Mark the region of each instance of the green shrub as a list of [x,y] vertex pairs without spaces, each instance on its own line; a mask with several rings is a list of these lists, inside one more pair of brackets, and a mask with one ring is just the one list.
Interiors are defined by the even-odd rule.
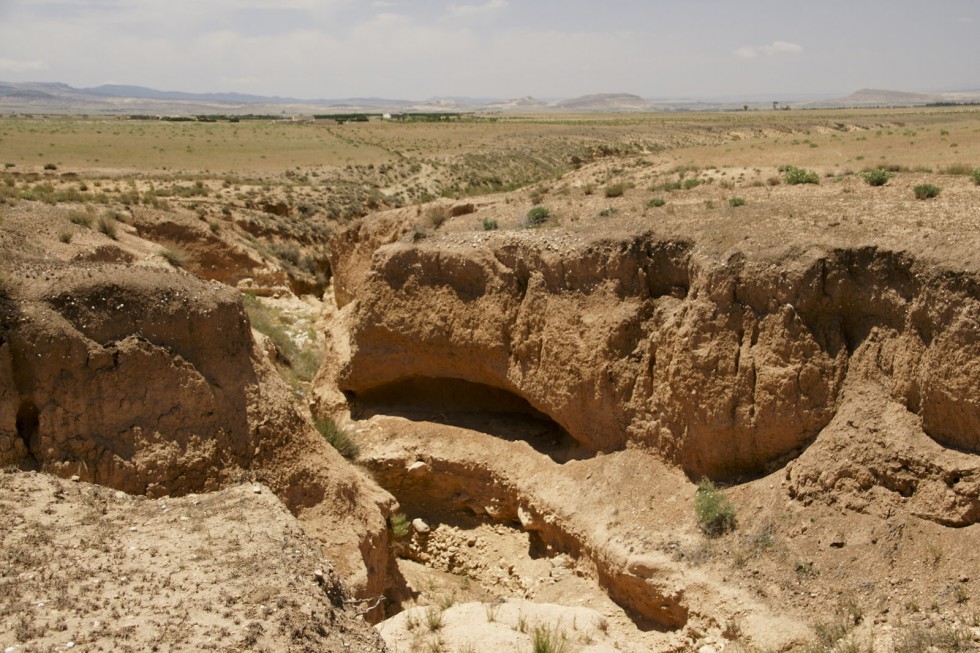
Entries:
[[977,168],[972,171],[971,176],[971,177],[973,181],[976,185],[980,185],[980,168]]
[[699,526],[708,536],[717,536],[735,528],[736,523],[734,506],[724,494],[708,479],[704,479],[698,485],[695,497],[695,511]]
[[411,525],[406,515],[400,512],[395,512],[388,518],[390,532],[395,539],[401,539],[410,534]]
[[360,454],[360,447],[350,437],[346,429],[339,427],[331,417],[324,417],[316,420],[315,424],[316,428],[328,443],[334,447],[343,457],[349,460],[355,460]]
[[486,218],[484,218],[482,224],[484,230],[487,231],[498,230],[498,224],[497,220]]
[[45,163],[43,167],[44,170],[53,171],[53,170],[57,170],[57,165],[53,163]]
[[783,170],[783,177],[785,182],[790,185],[809,184],[819,184],[819,177],[818,173],[794,166],[786,166]]
[[550,217],[550,212],[546,207],[540,206],[536,206],[530,209],[527,215],[527,224],[530,226],[538,226],[545,223]]
[[690,190],[704,183],[701,179],[695,178],[690,178],[683,181],[683,188],[686,190]]
[[653,198],[647,203],[647,207],[652,208],[663,207],[666,203],[663,198]]
[[922,184],[924,185],[919,185],[914,188],[915,198],[921,200],[933,198],[939,195],[941,189],[935,185],[929,184]]
[[60,232],[58,236],[60,242],[67,244],[71,242],[73,234],[69,231],[65,230]]
[[626,188],[623,183],[614,183],[616,184],[611,184],[605,187],[604,192],[606,198],[614,198],[623,196],[625,192]]
[[881,168],[877,168],[866,172],[862,176],[868,185],[873,186],[883,186],[895,175]]
[[745,205],[746,202],[744,198],[738,197],[730,198],[729,203],[731,207],[739,207]]

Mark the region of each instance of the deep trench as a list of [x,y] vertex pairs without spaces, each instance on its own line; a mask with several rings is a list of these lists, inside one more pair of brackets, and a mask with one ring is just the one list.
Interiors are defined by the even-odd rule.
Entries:
[[[601,543],[588,542],[566,528],[559,520],[541,520],[542,512],[513,481],[501,477],[486,466],[440,458],[427,453],[425,471],[410,471],[411,461],[387,458],[362,460],[378,482],[398,500],[402,510],[411,518],[421,517],[432,527],[442,524],[467,531],[483,524],[500,524],[529,534],[528,558],[537,559],[565,554],[576,560],[584,560],[596,585],[621,607],[639,629],[669,631],[681,628],[687,623],[688,609],[679,599],[657,594],[655,587],[621,569],[611,567],[601,549]],[[364,419],[379,415],[396,416],[418,422],[433,422],[470,431],[482,433],[511,442],[523,441],[558,464],[591,457],[595,454],[571,438],[565,430],[518,395],[497,388],[455,379],[412,378],[348,396],[354,417]],[[646,592],[647,596],[639,602],[634,596]],[[405,587],[394,592],[404,595]]]

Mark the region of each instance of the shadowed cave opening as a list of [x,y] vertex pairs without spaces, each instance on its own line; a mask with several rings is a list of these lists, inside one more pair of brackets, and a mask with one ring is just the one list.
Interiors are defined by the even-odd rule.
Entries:
[[37,437],[39,430],[39,411],[33,400],[25,399],[20,404],[16,417],[16,430],[18,438],[23,441],[27,454],[21,465],[22,469],[26,471],[40,469],[34,451],[32,443]]
[[428,421],[486,433],[508,441],[522,441],[559,463],[590,458],[595,453],[575,440],[558,424],[547,415],[536,409],[523,397],[499,388],[454,378],[412,377],[356,393],[346,392],[354,417],[369,418],[376,415],[393,415],[416,421]]

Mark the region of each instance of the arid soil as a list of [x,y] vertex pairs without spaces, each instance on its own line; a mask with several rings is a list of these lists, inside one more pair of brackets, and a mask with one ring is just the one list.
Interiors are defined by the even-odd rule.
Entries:
[[[858,178],[813,186],[746,188],[744,207],[722,205],[729,192],[707,183],[661,208],[649,208],[648,169],[614,177],[627,188],[622,197],[599,197],[582,189],[602,172],[586,168],[534,200],[519,194],[485,200],[475,212],[430,229],[423,214],[401,211],[370,218],[334,240],[332,264],[340,309],[318,391],[321,410],[348,401],[366,463],[411,517],[459,529],[465,542],[480,524],[508,525],[532,534],[525,558],[566,557],[592,590],[561,592],[564,600],[604,593],[618,606],[603,616],[628,632],[622,650],[676,650],[736,642],[766,650],[842,641],[889,650],[934,633],[971,647],[977,558],[970,546],[980,512],[976,434],[980,431],[980,297],[977,273],[977,190],[967,179],[946,179],[943,202],[917,202],[909,191],[921,178],[872,189]],[[467,544],[440,566],[511,597],[531,598],[554,579],[540,570],[513,586],[493,574],[498,562]],[[705,476],[727,483],[739,520],[736,532],[713,540],[699,532],[693,504],[695,482]],[[550,209],[551,221],[535,229],[520,228],[534,203]],[[407,556],[431,564],[427,535]],[[479,228],[495,220],[498,231]]]
[[0,533],[0,559],[4,568],[0,603],[0,641],[15,651],[138,651],[243,650],[266,651],[377,651],[381,646],[377,635],[358,615],[360,606],[352,600],[316,541],[309,537],[266,486],[247,484],[205,494],[153,499],[38,473],[4,473],[0,475],[0,497],[6,527]]
[[[323,214],[313,186],[284,186],[211,179],[161,192],[156,180],[131,179],[133,202],[96,203],[94,183],[124,185],[101,170],[90,181],[40,169],[7,174],[0,200],[0,506],[2,514],[0,649],[160,650],[623,651],[959,651],[980,648],[978,529],[980,512],[980,186],[961,170],[894,165],[895,175],[879,188],[837,163],[819,166],[816,184],[792,185],[753,148],[804,152],[796,160],[871,147],[875,126],[858,122],[803,133],[710,125],[582,157],[577,140],[559,178],[517,190],[379,211],[350,222]],[[698,517],[698,484],[708,479],[733,506],[731,526],[712,533]],[[977,146],[960,119],[954,154],[943,136],[929,137],[940,160]],[[325,441],[327,417],[334,419],[353,464]],[[935,125],[923,122],[918,135],[892,134],[897,124],[880,126],[881,139],[926,138]],[[929,182],[941,188],[938,198],[917,200],[913,188]],[[441,189],[462,173],[432,164]],[[360,135],[385,136],[384,126],[370,125]],[[691,157],[728,163],[691,166]],[[541,165],[563,161],[558,148]]]

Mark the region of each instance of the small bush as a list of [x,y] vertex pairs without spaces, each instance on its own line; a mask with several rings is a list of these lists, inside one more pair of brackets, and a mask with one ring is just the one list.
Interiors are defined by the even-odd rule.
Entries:
[[783,178],[786,183],[790,185],[809,184],[819,184],[819,176],[816,172],[793,166],[785,166],[783,173]]
[[929,184],[922,184],[924,185],[919,185],[914,188],[914,192],[916,199],[923,200],[933,198],[939,195],[941,189],[935,185]]
[[97,225],[98,231],[104,234],[114,240],[117,238],[117,229],[115,220],[107,216],[103,216],[99,218]]
[[652,198],[647,204],[647,208],[654,208],[663,207],[666,203],[663,198]]
[[441,205],[436,205],[427,209],[425,215],[427,220],[434,228],[438,229],[450,216],[450,211],[449,207]]
[[159,255],[167,261],[171,265],[176,268],[184,268],[187,264],[188,258],[187,253],[178,248],[166,248],[166,247],[160,250]]
[[427,627],[431,632],[435,632],[439,630],[444,626],[443,612],[438,606],[430,606],[426,609],[424,619]]
[[690,178],[683,181],[683,188],[686,190],[690,190],[704,183],[701,179],[695,178]]
[[92,222],[91,216],[85,213],[77,211],[71,211],[68,217],[71,223],[85,227],[90,227]]
[[602,209],[599,213],[599,217],[608,217],[619,213],[619,209],[614,207],[609,207]]
[[530,226],[538,226],[545,223],[550,217],[550,212],[546,207],[540,206],[535,206],[527,213],[527,224]]
[[722,492],[708,479],[704,479],[699,483],[695,498],[695,510],[699,526],[708,536],[718,536],[729,530],[734,529],[736,524],[734,506]]
[[356,442],[351,439],[345,428],[340,428],[331,417],[324,417],[317,420],[315,424],[317,429],[328,443],[332,445],[343,457],[349,460],[355,460],[360,454],[360,449]]
[[482,222],[483,229],[487,231],[498,230],[498,222],[495,220],[487,218],[484,218]]
[[57,170],[57,165],[53,163],[45,163],[43,167],[44,170]]
[[744,198],[738,197],[730,198],[729,203],[731,207],[739,207],[745,205],[746,202]]
[[400,512],[395,512],[389,518],[389,528],[393,537],[397,539],[402,539],[410,533],[411,525],[405,514]]
[[865,172],[862,176],[868,185],[873,186],[883,186],[895,175],[881,168],[878,168]]
[[69,231],[65,230],[60,232],[58,236],[60,242],[67,244],[71,242],[73,234]]
[[975,185],[980,185],[980,168],[977,168],[972,171],[971,177]]
[[616,184],[611,184],[605,187],[604,194],[606,198],[615,198],[623,196],[627,187],[622,183],[614,183]]

